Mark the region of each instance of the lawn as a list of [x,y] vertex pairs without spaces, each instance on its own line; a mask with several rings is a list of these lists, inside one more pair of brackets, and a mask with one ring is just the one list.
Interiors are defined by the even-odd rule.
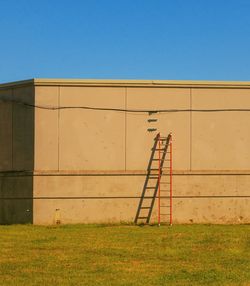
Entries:
[[115,225],[81,225],[47,226],[15,225],[13,226],[0,226],[0,285],[60,285],[113,285],[117,286],[122,285],[218,285],[250,285],[250,225],[178,225],[170,227]]

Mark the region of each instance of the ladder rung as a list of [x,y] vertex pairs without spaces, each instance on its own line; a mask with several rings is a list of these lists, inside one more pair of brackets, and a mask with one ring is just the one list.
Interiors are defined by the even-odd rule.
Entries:
[[147,187],[144,189],[155,189],[157,187]]
[[164,190],[160,189],[161,192],[170,192],[170,190],[166,190],[162,189]]
[[[159,169],[160,168],[150,168],[152,169],[148,169],[148,171],[158,171]],[[170,169],[170,167],[161,167],[160,169]]]
[[138,219],[147,219],[149,217],[138,217]]
[[170,184],[170,182],[164,182],[160,181],[161,184]]
[[165,160],[161,159],[160,160],[158,159],[152,159],[152,161],[156,161],[161,162],[161,163],[167,161],[171,161],[168,159],[163,159]]
[[164,151],[166,149],[153,149],[156,151]]
[[141,207],[141,209],[150,209],[152,207]]
[[159,215],[171,215],[169,214],[162,214],[162,213]]

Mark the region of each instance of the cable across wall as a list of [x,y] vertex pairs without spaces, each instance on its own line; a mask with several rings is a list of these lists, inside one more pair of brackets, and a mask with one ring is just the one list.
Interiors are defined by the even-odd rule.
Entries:
[[207,109],[137,109],[115,108],[102,107],[92,106],[58,106],[40,105],[32,104],[20,101],[12,100],[0,99],[0,102],[9,103],[13,103],[19,105],[21,105],[27,107],[48,110],[57,110],[78,109],[86,110],[101,111],[123,112],[134,113],[145,113],[149,114],[160,113],[164,113],[195,112],[205,113],[218,112],[250,112],[250,108],[229,108]]

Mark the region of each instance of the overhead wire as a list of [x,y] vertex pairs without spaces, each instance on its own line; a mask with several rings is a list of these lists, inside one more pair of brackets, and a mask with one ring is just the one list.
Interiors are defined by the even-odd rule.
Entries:
[[105,107],[87,106],[49,106],[32,104],[25,102],[13,100],[0,99],[0,101],[4,102],[13,103],[24,106],[34,108],[48,110],[56,110],[77,109],[89,110],[98,111],[107,111],[118,112],[139,113],[146,113],[150,114],[159,113],[169,113],[190,112],[203,112],[207,113],[214,112],[250,112],[250,108],[229,108],[207,109],[155,109],[138,109],[116,108]]

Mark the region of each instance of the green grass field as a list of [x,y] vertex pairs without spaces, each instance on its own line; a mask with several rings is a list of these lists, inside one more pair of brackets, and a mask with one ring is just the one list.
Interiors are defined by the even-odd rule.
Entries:
[[250,285],[250,225],[232,225],[228,226],[214,225],[177,225],[172,227],[113,225],[69,225],[54,227],[23,225],[0,226],[0,285],[91,285],[144,285]]

